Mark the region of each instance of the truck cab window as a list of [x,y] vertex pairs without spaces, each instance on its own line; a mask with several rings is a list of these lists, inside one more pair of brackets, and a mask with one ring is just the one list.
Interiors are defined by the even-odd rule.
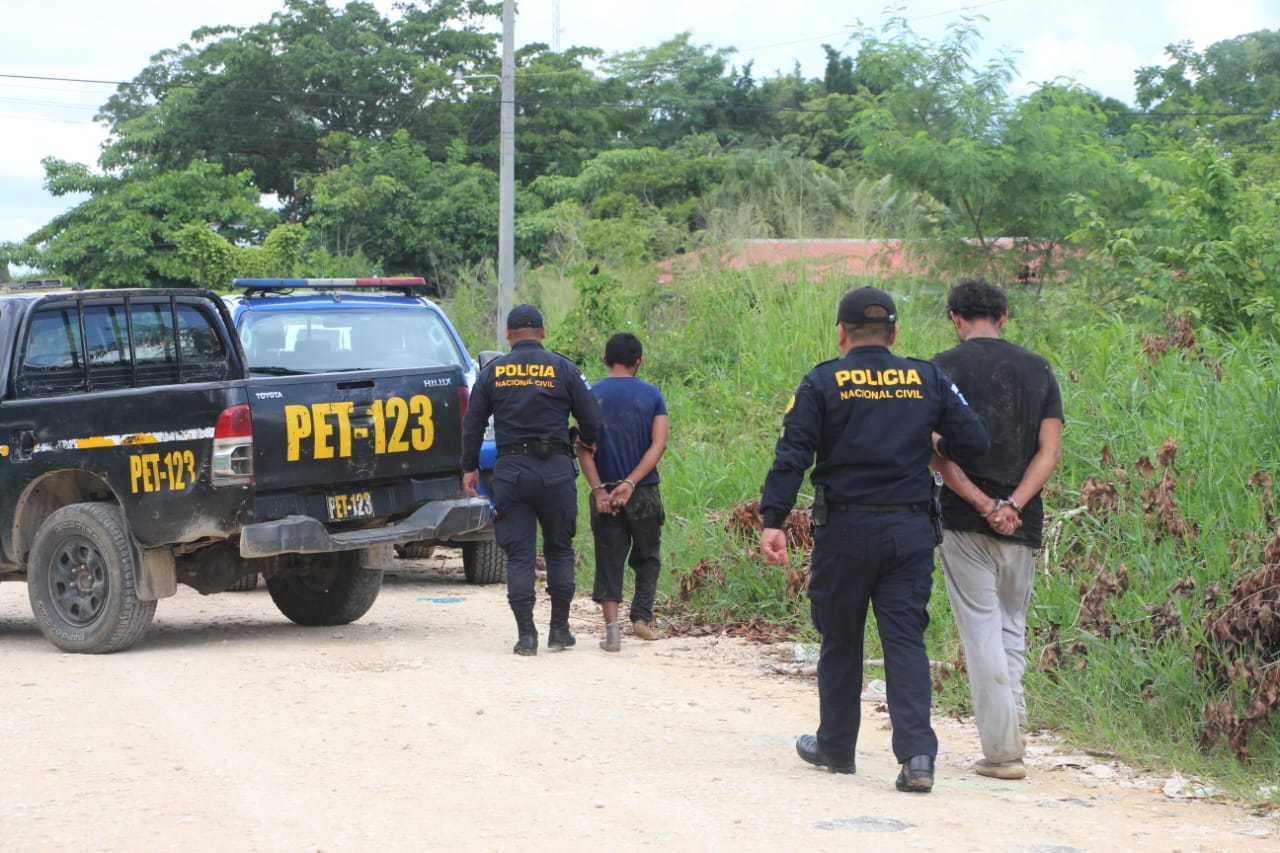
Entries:
[[21,392],[27,396],[49,396],[85,390],[86,380],[78,313],[73,305],[42,310],[33,319],[29,331],[19,384]]

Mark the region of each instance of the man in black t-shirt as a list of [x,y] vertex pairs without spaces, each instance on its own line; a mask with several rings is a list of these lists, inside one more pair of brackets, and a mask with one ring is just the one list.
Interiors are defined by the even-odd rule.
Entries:
[[992,442],[987,452],[961,466],[948,460],[934,459],[947,484],[942,496],[944,540],[939,549],[951,605],[965,651],[972,700],[984,756],[973,768],[979,775],[1003,779],[1024,778],[1022,726],[1027,722],[1023,688],[1026,616],[1034,577],[1035,555],[1041,544],[1043,509],[1040,493],[1059,460],[1063,414],[1060,390],[1047,360],[1000,338],[1008,313],[1005,293],[982,279],[963,279],[948,295],[948,310],[961,344],[933,358],[988,425]]

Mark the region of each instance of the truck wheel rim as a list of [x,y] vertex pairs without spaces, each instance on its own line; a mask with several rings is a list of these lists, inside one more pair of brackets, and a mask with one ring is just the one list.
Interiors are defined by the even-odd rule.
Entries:
[[49,584],[52,602],[63,620],[77,627],[88,627],[100,616],[106,605],[109,589],[109,578],[104,559],[93,543],[82,537],[70,537],[60,545],[52,561]]

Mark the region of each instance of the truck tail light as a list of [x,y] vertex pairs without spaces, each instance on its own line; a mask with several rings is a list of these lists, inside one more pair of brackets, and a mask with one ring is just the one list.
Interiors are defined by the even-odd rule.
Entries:
[[253,447],[252,420],[248,404],[241,404],[226,409],[220,414],[215,427],[211,465],[211,484],[216,487],[249,485],[253,483]]

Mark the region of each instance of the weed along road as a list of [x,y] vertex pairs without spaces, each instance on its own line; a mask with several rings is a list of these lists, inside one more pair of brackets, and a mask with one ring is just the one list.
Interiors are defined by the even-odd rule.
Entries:
[[[466,585],[456,557],[401,561],[367,616],[341,628],[303,629],[281,617],[264,590],[207,597],[185,588],[158,613],[150,635],[127,652],[103,656],[64,654],[47,644],[33,620],[23,584],[0,584],[0,641],[5,657],[4,700],[0,708],[0,849],[7,851],[341,851],[653,849],[667,851],[920,849],[956,851],[1275,850],[1280,843],[1278,819],[1195,795],[1194,786],[1077,753],[1043,735],[1033,736],[1026,782],[996,782],[967,772],[980,750],[970,722],[937,718],[942,750],[933,794],[898,794],[884,707],[867,701],[855,776],[831,775],[798,760],[793,740],[814,727],[818,705],[811,676],[782,672],[794,666],[792,648],[751,646],[736,640],[674,638],[648,643],[624,635],[621,654],[601,652],[602,623],[596,606],[580,596],[570,621],[579,641],[574,650],[526,658],[511,654],[512,632],[504,587]],[[537,623],[544,634],[550,606],[540,600]]]

